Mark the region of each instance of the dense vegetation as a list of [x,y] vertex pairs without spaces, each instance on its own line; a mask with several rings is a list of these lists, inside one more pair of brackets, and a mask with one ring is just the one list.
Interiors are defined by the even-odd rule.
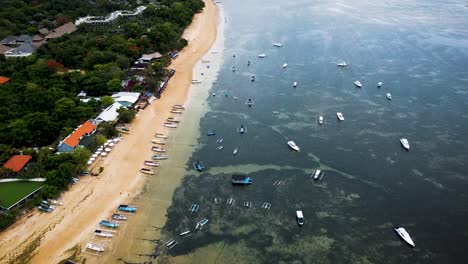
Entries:
[[[79,101],[76,95],[82,90],[93,96],[103,96],[121,90],[121,79],[133,77],[128,69],[134,61],[144,53],[157,51],[164,55],[170,51],[180,49],[186,45],[186,41],[180,38],[184,28],[189,24],[194,13],[198,12],[205,6],[201,0],[163,0],[157,5],[150,5],[139,19],[119,20],[112,26],[100,30],[90,27],[83,27],[71,34],[58,39],[50,40],[39,48],[33,56],[17,59],[0,56],[0,76],[8,76],[12,81],[0,86],[0,163],[4,163],[12,154],[19,153],[18,149],[23,149],[23,153],[33,155],[33,162],[25,172],[19,173],[18,178],[45,177],[47,180],[42,191],[42,198],[55,197],[70,184],[71,178],[83,169],[89,154],[89,150],[81,150],[68,154],[57,155],[47,148],[71,132],[76,126],[97,114],[108,101],[92,100],[86,103]],[[101,0],[93,1],[71,0],[4,0],[0,12],[0,39],[10,34],[18,34],[23,33],[36,34],[38,29],[45,26],[50,29],[85,15],[104,15],[116,9],[133,9],[136,5],[135,1],[115,1]],[[166,72],[165,68],[170,61],[166,54],[161,61],[151,64],[143,73],[147,80],[144,84],[134,85],[133,91],[153,91]],[[99,132],[106,136],[115,136],[117,132],[112,124],[104,123],[99,126]],[[120,111],[119,122],[130,122],[135,116],[133,111],[124,109]],[[11,215],[0,214],[0,229],[12,219]],[[101,135],[96,141],[104,140]],[[31,149],[37,147],[37,152]]]

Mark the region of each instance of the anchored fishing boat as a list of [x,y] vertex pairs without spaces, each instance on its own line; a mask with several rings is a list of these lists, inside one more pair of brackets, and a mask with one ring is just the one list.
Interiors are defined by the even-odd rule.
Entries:
[[298,87],[297,86],[297,82],[294,82],[293,85],[294,88]]
[[165,141],[161,140],[157,140],[153,139],[152,142],[153,144],[164,145],[166,144]]
[[173,109],[182,109],[182,110],[186,108],[184,106],[179,104],[175,104],[174,106],[173,104]]
[[288,67],[288,64],[286,63],[285,62],[282,66],[282,68],[284,68]]
[[241,134],[243,134],[247,132],[247,127],[244,127],[242,124],[239,129],[238,127],[238,132]]
[[383,83],[382,82],[378,82],[377,87],[381,88],[379,87],[381,87]]
[[165,127],[172,128],[177,128],[177,124],[170,122],[165,122],[164,125]]
[[253,83],[255,80],[255,76],[253,74],[250,79]]
[[346,62],[344,61],[341,62],[336,65],[340,67],[344,67],[348,66]]
[[205,167],[201,161],[197,161],[193,163],[193,165],[194,169],[195,169],[200,172],[204,170],[205,168]]
[[181,120],[171,117],[169,117],[165,120],[168,122],[175,123],[179,123],[180,121]]
[[181,114],[184,112],[182,110],[174,109],[169,112],[177,114]]
[[280,43],[273,43],[273,46],[277,47],[281,47],[284,46]]
[[358,87],[359,88],[363,87],[362,86],[361,82],[358,80],[357,79],[354,83],[354,85]]
[[203,226],[207,224],[209,220],[205,218],[206,219],[204,219],[197,223],[196,228],[194,229],[198,230],[200,230],[204,227]]
[[141,168],[140,171],[141,172],[145,174],[154,175],[155,173],[155,171],[145,168]]
[[162,153],[166,152],[164,151],[166,150],[162,148],[157,146],[153,146],[152,149],[152,151]]
[[388,100],[391,100],[392,99],[392,95],[389,93],[387,93],[386,96]]
[[127,216],[120,214],[115,213],[111,215],[112,219],[119,220],[123,221],[128,219]]
[[265,58],[266,56],[266,54],[262,54],[264,53],[260,54],[256,57],[261,58]]
[[156,133],[155,136],[157,138],[166,139],[169,137],[165,135],[160,133]]
[[233,185],[247,185],[252,184],[252,182],[253,180],[249,177],[245,175],[235,174],[233,175],[232,176],[231,181]]
[[159,164],[152,161],[144,161],[144,165],[154,167],[158,167],[159,165]]
[[233,155],[236,155],[238,152],[238,148],[235,148],[233,152]]
[[167,156],[165,155],[153,155],[152,158],[154,160],[163,160],[167,159]]
[[318,180],[322,179],[323,175],[324,177],[324,172],[323,172],[320,170],[315,170],[313,174],[312,175],[312,176],[314,180]]
[[401,137],[400,142],[402,145],[406,150],[410,150],[410,145],[407,139],[406,138],[402,138]]
[[105,249],[104,245],[92,243],[90,242],[89,241],[86,245],[86,249],[88,249],[94,251],[98,253],[106,251],[105,250]]
[[342,113],[341,112],[337,112],[337,114],[336,114],[339,120],[340,121],[344,121],[344,117]]
[[246,103],[250,108],[253,104],[254,106],[254,101],[253,100],[249,98],[246,102]]
[[106,220],[101,220],[99,224],[102,226],[110,228],[118,228],[119,226],[119,224],[115,222]]
[[324,120],[323,116],[319,116],[318,122],[321,126],[324,122]]
[[216,135],[216,131],[215,130],[211,130],[207,132],[207,136],[212,136]]
[[137,207],[135,206],[122,204],[118,206],[118,209],[119,211],[130,212],[132,213],[137,211]]
[[192,204],[189,210],[191,213],[197,212],[199,208],[199,205],[197,204]]
[[101,237],[108,238],[110,238],[114,236],[115,235],[111,232],[103,230],[97,229],[94,231],[94,235]]
[[199,84],[203,82],[200,80],[193,79],[192,82],[192,84]]
[[181,233],[180,232],[180,236],[186,236],[187,235],[192,231],[188,230],[186,231],[185,231]]

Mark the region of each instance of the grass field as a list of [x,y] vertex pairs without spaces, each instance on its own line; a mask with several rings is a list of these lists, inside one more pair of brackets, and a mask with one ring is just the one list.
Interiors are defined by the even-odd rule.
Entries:
[[0,183],[0,206],[5,208],[9,207],[29,194],[40,187],[44,182],[27,182],[23,181],[21,182],[10,182]]

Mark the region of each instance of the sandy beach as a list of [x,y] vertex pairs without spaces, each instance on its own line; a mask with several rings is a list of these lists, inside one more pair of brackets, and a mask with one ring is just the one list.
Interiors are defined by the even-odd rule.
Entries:
[[[143,162],[152,155],[151,144],[154,133],[158,132],[167,134],[172,137],[179,133],[179,128],[170,132],[163,124],[167,117],[175,115],[169,113],[174,104],[184,104],[188,98],[194,67],[210,49],[215,41],[217,35],[218,9],[214,3],[207,0],[205,10],[201,13],[196,15],[192,23],[186,30],[183,36],[189,40],[189,45],[181,51],[178,58],[169,66],[177,71],[160,99],[155,101],[144,110],[140,112],[130,126],[130,133],[123,136],[122,141],[117,144],[109,155],[101,161],[104,171],[98,177],[88,176],[82,178],[78,184],[71,186],[70,190],[64,193],[60,199],[63,204],[50,214],[40,213],[36,211],[29,216],[21,219],[5,231],[0,234],[0,263],[56,263],[70,256],[74,250],[78,251],[87,242],[93,239],[93,232],[100,220],[109,218],[119,204],[124,203],[130,203],[143,191],[147,177],[166,177],[167,184],[159,187],[164,198],[159,206],[161,214],[156,220],[162,226],[165,221],[165,210],[170,204],[171,198],[174,190],[180,182],[181,176],[172,178],[166,174],[171,172],[167,165],[163,165],[154,176],[149,176],[139,173],[139,169],[143,167]],[[102,258],[86,257],[86,263],[103,263],[111,260],[111,255],[118,253],[119,246],[116,245],[114,250],[110,250]],[[105,243],[109,248],[123,240],[129,240],[121,238],[132,229],[124,227],[117,239]],[[192,148],[187,147],[185,152],[172,162],[187,160]],[[171,144],[166,147],[169,156],[178,154],[171,151]],[[184,163],[177,166],[184,167]]]

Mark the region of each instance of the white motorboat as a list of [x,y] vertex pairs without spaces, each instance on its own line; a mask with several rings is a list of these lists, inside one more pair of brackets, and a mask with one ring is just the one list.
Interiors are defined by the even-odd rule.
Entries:
[[94,233],[97,236],[106,238],[110,238],[114,236],[114,234],[108,231],[96,229]]
[[192,82],[192,84],[199,84],[203,82],[200,80],[193,79]]
[[173,104],[173,109],[185,109],[185,107],[184,106],[179,104],[175,104],[174,106]]
[[169,137],[163,134],[157,133],[156,133],[155,136],[157,138],[166,139]]
[[318,180],[321,179],[322,175],[323,177],[323,174],[321,170],[315,170],[313,174],[312,175],[312,176],[314,180]]
[[152,149],[152,151],[162,153],[166,152],[164,151],[166,150],[158,146],[154,146],[150,149]]
[[165,145],[165,141],[161,140],[157,140],[153,139],[152,142],[153,144],[164,145]]
[[388,100],[391,100],[392,98],[391,94],[389,93],[387,93],[386,96]]
[[180,233],[180,236],[184,236],[189,234],[191,231],[189,230],[187,231],[183,231],[185,232]]
[[151,161],[144,161],[144,165],[152,167],[158,167],[159,165],[158,163]]
[[183,111],[178,109],[174,109],[169,112],[177,114],[182,114],[183,112]]
[[286,68],[288,65],[289,64],[285,63],[282,65],[282,68]]
[[238,148],[235,148],[233,152],[233,155],[236,155],[238,152]]
[[169,123],[179,123],[180,121],[180,120],[173,117],[169,117],[165,120]]
[[293,85],[293,87],[297,87],[297,82],[294,82]]
[[319,116],[318,122],[321,126],[324,122],[324,120],[323,116]]
[[357,80],[354,82],[354,85],[358,87],[359,88],[363,87],[362,86],[361,82]]
[[340,67],[344,67],[348,66],[346,62],[344,61],[341,62],[336,65]]
[[255,81],[255,76],[253,76],[255,75],[251,76],[250,80],[253,82]]
[[401,138],[400,141],[402,145],[406,150],[410,150],[410,145],[407,139],[405,138]]
[[342,113],[341,112],[337,112],[337,116],[340,121],[344,121],[344,117]]
[[381,87],[383,83],[382,82],[378,82],[377,87],[381,88],[379,87]]
[[232,67],[232,71],[235,72],[236,70],[236,68],[234,67]]
[[262,54],[264,53],[260,54],[259,53],[258,58],[265,58],[266,56],[266,54]]
[[170,128],[177,128],[177,124],[170,122],[166,122],[165,124],[164,122],[164,126]]
[[301,226],[304,224],[304,217],[302,211],[296,211],[296,216],[298,225]]
[[296,145],[294,141],[288,141],[287,143],[290,148],[294,150],[299,152],[300,150],[300,148]]
[[415,247],[415,243],[414,242],[411,238],[407,231],[402,227],[396,227],[394,229],[399,236],[407,243],[413,247]]
[[98,252],[104,252],[105,250],[104,246],[102,245],[89,242],[89,243],[86,244],[86,249],[92,250]]
[[273,46],[277,47],[281,47],[284,46],[280,43],[273,43]]

